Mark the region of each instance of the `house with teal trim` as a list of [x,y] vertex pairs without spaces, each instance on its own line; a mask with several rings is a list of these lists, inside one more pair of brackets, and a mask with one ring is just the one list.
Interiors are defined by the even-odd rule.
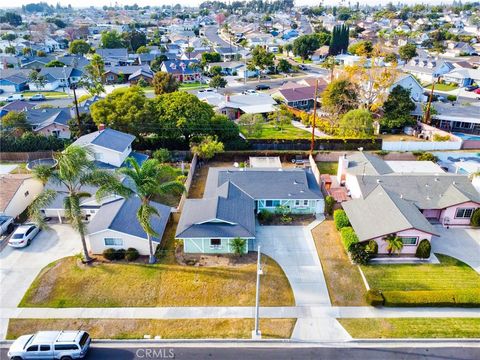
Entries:
[[245,253],[253,249],[256,236],[256,214],[262,211],[275,212],[279,206],[287,207],[292,214],[324,214],[324,200],[322,194],[313,174],[309,169],[233,168],[210,168],[207,179],[203,199],[189,199],[185,202],[176,233],[176,238],[183,241],[185,253],[200,253],[221,254],[232,253],[231,241],[236,238],[246,239]]

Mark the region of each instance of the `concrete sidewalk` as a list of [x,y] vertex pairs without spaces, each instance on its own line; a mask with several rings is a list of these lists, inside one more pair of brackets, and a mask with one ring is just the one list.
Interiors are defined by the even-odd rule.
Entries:
[[[310,135],[312,131],[311,127],[307,127],[300,122],[295,120],[293,120],[292,123],[292,125],[299,129],[303,130],[310,133]],[[331,138],[332,136],[325,133],[316,128],[315,131],[315,136],[320,137],[324,137]]]

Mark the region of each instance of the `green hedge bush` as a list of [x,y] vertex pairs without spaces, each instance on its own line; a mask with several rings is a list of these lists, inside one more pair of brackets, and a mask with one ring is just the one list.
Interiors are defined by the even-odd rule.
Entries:
[[378,245],[376,241],[372,240],[370,240],[366,245],[365,249],[367,253],[368,253],[373,256],[378,254]]
[[339,230],[345,227],[351,226],[348,218],[344,210],[338,209],[334,211],[334,222],[337,230]]
[[480,208],[477,208],[472,215],[471,220],[471,226],[478,227],[480,227]]
[[108,248],[104,250],[102,255],[103,255],[104,258],[111,261],[115,260],[116,254],[116,253],[115,249],[111,248]]
[[424,240],[421,240],[416,250],[416,252],[415,256],[422,259],[426,259],[430,257],[431,250],[431,246],[430,242],[426,239],[422,239]]
[[[360,243],[356,242],[350,245],[349,250],[352,261],[356,264],[365,265],[367,265],[370,259],[370,255],[365,249],[365,245]],[[348,228],[343,228],[346,229]]]
[[71,140],[57,138],[53,136],[38,135],[30,132],[28,132],[19,137],[16,137],[9,134],[2,134],[1,152],[23,152],[46,151],[52,150],[55,151],[60,151],[70,144]]
[[366,300],[369,305],[374,306],[383,306],[385,300],[382,294],[379,290],[371,289],[366,292]]
[[128,248],[125,253],[125,259],[128,261],[134,261],[139,258],[139,253],[137,249],[133,248]]
[[326,214],[331,216],[333,214],[333,210],[335,202],[335,200],[332,196],[328,195],[325,199],[325,212]]
[[350,251],[351,246],[356,243],[358,243],[358,238],[354,231],[352,227],[345,227],[341,229],[340,233],[342,241],[346,250]]
[[472,307],[480,307],[480,289],[469,289],[447,290],[440,290],[430,291],[426,290],[414,291],[383,291],[382,293],[385,300],[384,306],[399,307]]

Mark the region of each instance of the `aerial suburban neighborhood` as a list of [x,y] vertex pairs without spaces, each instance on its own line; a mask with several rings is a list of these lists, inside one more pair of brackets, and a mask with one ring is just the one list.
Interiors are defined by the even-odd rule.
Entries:
[[0,4],[0,359],[295,359],[480,359],[480,2],[473,0],[369,2],[286,0],[204,1],[41,1],[23,0]]

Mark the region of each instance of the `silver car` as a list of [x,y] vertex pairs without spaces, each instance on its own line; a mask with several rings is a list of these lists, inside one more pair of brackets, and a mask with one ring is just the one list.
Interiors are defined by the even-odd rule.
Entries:
[[8,242],[9,246],[17,248],[22,248],[30,245],[32,240],[40,231],[39,227],[34,224],[25,224],[18,227],[14,232],[10,238]]
[[9,359],[14,360],[45,359],[70,360],[84,358],[90,346],[91,339],[88,333],[84,331],[41,331],[34,334],[20,336],[11,346],[8,352]]

